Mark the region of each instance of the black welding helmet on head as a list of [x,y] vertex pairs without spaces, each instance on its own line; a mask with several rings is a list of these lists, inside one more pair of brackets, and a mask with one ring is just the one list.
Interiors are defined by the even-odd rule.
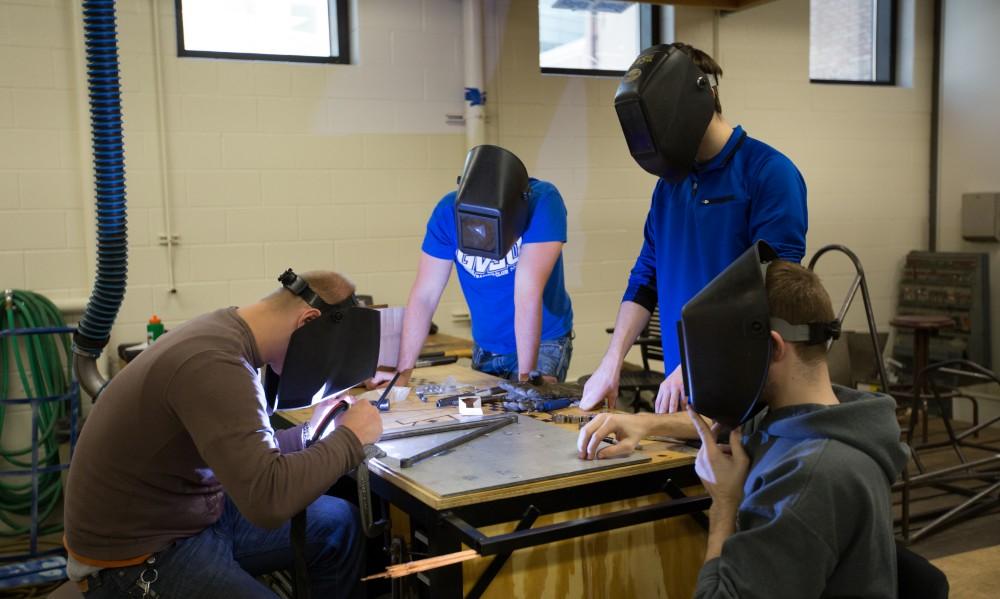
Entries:
[[526,168],[517,156],[503,148],[491,145],[482,145],[472,148],[468,153],[456,196],[455,209],[458,249],[468,255],[488,257],[494,260],[502,260],[526,228],[529,212],[528,200],[530,191],[530,184]]
[[678,329],[682,366],[689,404],[697,412],[729,427],[734,427],[747,421],[766,405],[762,396],[767,379],[772,349],[771,330],[777,331],[785,341],[818,344],[839,337],[840,322],[793,324],[770,316],[766,283],[766,272],[769,264],[779,258],[776,253],[765,241],[758,241],[711,281],[683,307]]
[[638,56],[624,76],[616,92],[614,104],[631,155],[643,169],[672,183],[680,182],[694,167],[697,151],[715,110],[715,98],[712,88],[718,84],[716,77],[700,70],[686,53],[673,45],[657,45],[646,49]]
[[286,289],[320,311],[320,315],[297,329],[291,336],[280,375],[266,365],[263,384],[269,410],[287,410],[307,407],[323,397],[349,389],[369,379],[375,372],[378,360],[380,340],[380,315],[377,310],[360,307],[353,295],[336,304],[328,304],[313,291],[305,280],[288,268],[278,279]]

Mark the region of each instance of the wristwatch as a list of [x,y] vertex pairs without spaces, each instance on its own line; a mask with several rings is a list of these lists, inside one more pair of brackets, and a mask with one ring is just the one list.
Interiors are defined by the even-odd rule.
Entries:
[[313,443],[311,436],[311,434],[309,422],[304,422],[302,430],[302,439],[303,447],[306,448],[310,447]]

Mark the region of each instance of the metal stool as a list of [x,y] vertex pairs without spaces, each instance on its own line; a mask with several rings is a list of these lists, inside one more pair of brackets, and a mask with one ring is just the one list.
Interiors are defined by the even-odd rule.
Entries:
[[929,362],[929,345],[931,335],[943,329],[954,327],[954,320],[950,317],[943,315],[927,314],[925,315],[900,315],[890,321],[891,326],[901,329],[906,329],[913,332],[913,380],[910,392],[897,393],[896,396],[909,396],[911,400],[911,411],[910,422],[906,435],[907,443],[912,445],[913,435],[921,412],[923,412],[922,431],[922,440],[925,444],[928,439],[928,422],[926,410],[926,402],[922,399],[927,389],[923,374]]

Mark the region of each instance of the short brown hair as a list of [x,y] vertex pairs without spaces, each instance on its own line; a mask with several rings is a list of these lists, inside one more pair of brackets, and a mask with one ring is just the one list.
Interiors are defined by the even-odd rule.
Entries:
[[[817,275],[812,271],[792,262],[777,260],[768,265],[766,276],[766,285],[770,315],[784,320],[793,325],[833,321],[835,317],[830,298]],[[826,344],[807,345],[803,343],[792,343],[801,360],[808,364],[815,364],[825,359],[826,353]]]
[[[355,292],[355,285],[345,277],[333,271],[310,271],[297,274],[306,281],[311,289],[325,302],[329,304],[339,303]],[[283,287],[270,294],[267,298],[281,300],[286,298],[290,301],[298,299]]]
[[681,42],[675,42],[669,45],[681,51],[690,57],[694,63],[702,72],[714,76],[713,87],[715,94],[715,111],[720,114],[722,113],[721,105],[718,88],[716,82],[723,74],[722,68],[710,55],[688,44]]

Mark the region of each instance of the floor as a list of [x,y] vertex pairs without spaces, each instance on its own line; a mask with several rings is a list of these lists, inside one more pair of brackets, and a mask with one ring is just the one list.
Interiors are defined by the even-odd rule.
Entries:
[[[965,599],[992,598],[997,596],[996,589],[1000,587],[1000,503],[994,501],[987,509],[923,537],[910,545],[910,549],[930,560],[948,576],[951,589],[950,597]],[[964,499],[954,494],[926,487],[915,494],[912,511],[918,513],[954,506]],[[921,451],[921,457],[925,467],[932,470],[958,463],[955,452],[949,448]],[[932,418],[929,428],[929,442],[947,439],[941,419]],[[963,449],[969,461],[998,453],[974,449]],[[1000,440],[1000,429],[983,431],[981,441]],[[967,488],[975,483],[956,483]],[[900,494],[896,495],[898,518]],[[917,529],[924,524],[918,522]]]

